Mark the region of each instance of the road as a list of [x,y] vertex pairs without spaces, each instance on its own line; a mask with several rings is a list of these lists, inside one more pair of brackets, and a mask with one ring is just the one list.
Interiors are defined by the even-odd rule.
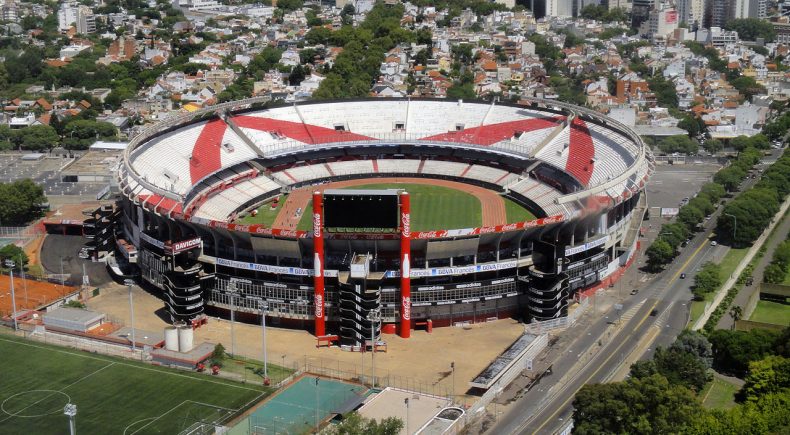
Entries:
[[[644,289],[624,303],[621,325],[613,325],[618,317],[616,311],[611,311],[607,317],[598,320],[587,332],[587,336],[576,341],[567,352],[576,358],[564,358],[554,363],[552,370],[553,374],[543,379],[539,388],[526,392],[520,401],[505,414],[489,433],[551,433],[560,428],[572,412],[571,403],[575,394],[584,384],[604,382],[610,379],[634,349],[638,348],[643,336],[656,336],[655,343],[665,345],[672,342],[677,334],[683,330],[688,320],[689,301],[691,297],[690,286],[696,269],[706,261],[723,254],[721,246],[711,246],[709,239],[711,232],[710,228],[695,237],[688,247],[670,267],[651,280]],[[573,367],[581,358],[588,358],[580,367]],[[679,279],[682,272],[687,273],[687,279]],[[523,421],[524,414],[532,416]],[[590,347],[598,349],[590,353]],[[654,332],[648,335],[652,327]]]
[[[720,206],[709,220],[704,223],[704,231],[696,235],[673,263],[646,283],[641,291],[624,302],[620,322],[616,321],[618,313],[613,310],[582,330],[569,329],[567,333],[580,335],[565,353],[565,357],[559,358],[553,363],[552,374],[543,378],[540,383],[519,397],[487,432],[495,434],[506,433],[552,433],[563,426],[572,413],[572,401],[575,394],[584,384],[605,382],[628,371],[626,364],[643,357],[651,355],[656,346],[668,346],[688,323],[689,309],[693,279],[702,264],[708,261],[720,261],[730,248],[721,245],[713,246],[710,242],[717,217],[721,212]],[[741,185],[744,190],[749,188],[758,180],[749,178]],[[680,273],[686,273],[686,279],[680,279]]]

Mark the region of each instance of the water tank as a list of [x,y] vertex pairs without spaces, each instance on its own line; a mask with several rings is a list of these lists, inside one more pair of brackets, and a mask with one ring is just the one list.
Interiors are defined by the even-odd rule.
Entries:
[[193,347],[193,329],[189,326],[179,326],[178,329],[178,342],[179,352],[185,353],[191,351]]
[[165,343],[165,349],[168,350],[177,352],[179,349],[179,344],[178,331],[175,326],[169,326],[164,329]]

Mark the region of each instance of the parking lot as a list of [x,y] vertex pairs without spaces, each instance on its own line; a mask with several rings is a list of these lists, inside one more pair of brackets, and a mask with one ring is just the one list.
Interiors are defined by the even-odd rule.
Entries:
[[46,196],[81,195],[95,196],[108,183],[80,182],[62,182],[61,177],[61,169],[72,163],[75,159],[56,156],[45,156],[38,160],[22,160],[23,154],[15,153],[13,154],[0,154],[0,182],[6,183],[29,178],[44,188],[44,192]]
[[647,187],[648,201],[650,207],[675,208],[680,207],[681,201],[687,197],[693,197],[699,190],[702,185],[712,180],[713,175],[722,167],[711,163],[693,164],[678,165],[658,165]]

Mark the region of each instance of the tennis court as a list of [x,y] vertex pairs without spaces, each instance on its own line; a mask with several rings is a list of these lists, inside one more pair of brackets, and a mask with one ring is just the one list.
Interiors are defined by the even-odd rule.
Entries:
[[366,387],[349,383],[310,376],[305,376],[284,390],[264,402],[230,430],[228,435],[259,434],[302,434],[313,430],[329,417],[342,409],[344,405],[355,399],[364,397],[368,391]]

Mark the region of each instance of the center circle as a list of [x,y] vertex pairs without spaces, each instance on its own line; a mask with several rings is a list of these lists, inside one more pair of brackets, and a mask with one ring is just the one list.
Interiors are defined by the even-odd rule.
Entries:
[[[29,418],[34,418],[57,414],[62,412],[65,405],[70,403],[71,399],[69,395],[61,391],[55,390],[30,390],[23,392],[17,393],[5,399],[0,405],[0,410],[4,413],[12,417]],[[19,402],[20,406],[26,403],[30,403],[18,410],[8,409],[9,405],[13,405],[15,402]],[[25,413],[28,409],[30,412],[41,410],[42,408],[47,410],[45,412],[31,413]],[[57,403],[57,405],[52,404]]]

